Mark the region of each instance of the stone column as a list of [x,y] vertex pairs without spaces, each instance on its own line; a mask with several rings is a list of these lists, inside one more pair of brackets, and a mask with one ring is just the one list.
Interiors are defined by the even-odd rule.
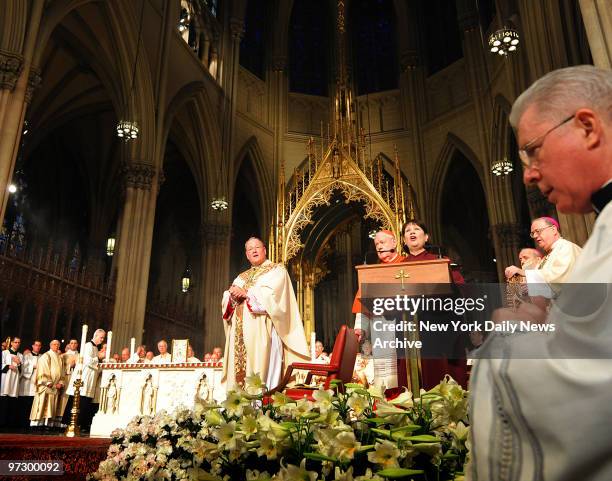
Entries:
[[203,299],[204,350],[209,353],[215,345],[223,347],[225,343],[224,330],[221,318],[221,303],[223,291],[227,289],[232,279],[229,279],[230,226],[218,219],[203,223],[202,232],[202,279],[201,294]]
[[612,69],[612,0],[579,0],[580,7],[585,27],[594,64],[598,67]]
[[[15,31],[11,36],[11,31],[4,32],[4,38],[0,38],[0,226],[3,221],[9,194],[7,189],[12,177],[19,149],[25,113],[33,91],[40,83],[40,75],[32,66],[32,61],[44,6],[44,0],[35,0],[30,3],[31,9],[27,24],[26,32],[23,38],[19,38],[19,28],[15,24]],[[27,18],[27,14],[21,11],[17,3],[12,1],[13,5],[3,5],[8,15],[12,15],[16,22]],[[0,22],[0,28],[8,28],[7,22]]]
[[427,212],[426,187],[427,183],[425,161],[423,126],[426,121],[425,78],[425,72],[419,61],[415,51],[407,51],[401,57],[400,91],[405,118],[407,122],[406,128],[409,129],[412,149],[412,159],[402,159],[404,165],[415,165],[415,179],[409,178],[412,185],[420,186],[416,192],[418,210],[416,214],[424,219],[431,219],[431,213]]
[[152,164],[144,162],[130,162],[124,166],[125,196],[115,254],[117,276],[112,327],[114,345],[123,347],[129,346],[130,337],[135,337],[137,344],[141,343],[144,325],[153,228],[158,188],[158,173]]
[[504,272],[505,268],[511,265],[518,265],[518,252],[520,247],[520,225],[517,223],[500,223],[492,226],[493,241],[496,254],[496,262],[498,277],[502,281],[505,277]]

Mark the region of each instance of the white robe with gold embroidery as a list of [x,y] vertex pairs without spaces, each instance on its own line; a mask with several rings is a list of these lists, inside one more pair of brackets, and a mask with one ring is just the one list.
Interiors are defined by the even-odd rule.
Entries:
[[[240,305],[232,306],[229,291],[224,292],[222,307],[226,339],[223,369],[223,378],[228,390],[232,389],[240,377],[240,372],[244,372],[246,377],[257,372],[270,389],[276,386],[280,380],[283,367],[297,361],[308,362],[310,358],[304,330],[292,285],[286,269],[280,264],[275,265],[268,260],[260,265],[242,273],[232,283],[247,290],[248,299]],[[237,328],[242,325],[245,352],[243,356],[236,352],[236,342]],[[254,280],[248,280],[254,274]],[[238,317],[242,315],[242,323]]]
[[29,420],[38,422],[56,417],[58,413],[60,402],[59,398],[60,392],[56,387],[57,384],[62,382],[64,378],[64,367],[62,355],[50,350],[40,356],[37,364],[35,384],[36,389]]

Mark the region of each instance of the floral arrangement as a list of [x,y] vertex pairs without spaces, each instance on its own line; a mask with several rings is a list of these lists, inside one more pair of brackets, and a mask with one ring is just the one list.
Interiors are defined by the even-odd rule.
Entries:
[[334,385],[334,389],[314,391],[312,402],[306,399],[295,401],[279,392],[264,400],[265,387],[257,375],[248,378],[245,390],[232,391],[221,405],[196,405],[195,410],[179,409],[172,414],[162,413],[134,418],[125,429],[114,431],[106,460],[101,462],[97,471],[89,476],[89,480],[140,480],[273,481],[322,480],[351,481],[397,479],[434,481],[463,480],[462,471],[468,454],[467,393],[448,375],[433,389],[421,392],[416,400],[408,390],[392,401],[385,401],[380,391],[354,384]]

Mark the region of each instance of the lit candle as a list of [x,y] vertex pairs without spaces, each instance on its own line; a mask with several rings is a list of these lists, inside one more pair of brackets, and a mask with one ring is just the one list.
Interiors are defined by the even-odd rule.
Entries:
[[135,352],[135,339],[136,338],[132,337],[130,343],[130,355],[132,356]]
[[315,343],[316,345],[316,334],[313,330],[311,333],[310,351],[311,349],[311,359],[313,362],[316,358]]
[[107,363],[109,362],[112,345],[112,331],[108,331],[107,337],[107,341],[105,357],[105,362]]
[[84,347],[87,341],[87,337],[88,327],[85,323],[82,327],[82,331],[81,342],[79,350],[81,356],[82,356],[84,351]]

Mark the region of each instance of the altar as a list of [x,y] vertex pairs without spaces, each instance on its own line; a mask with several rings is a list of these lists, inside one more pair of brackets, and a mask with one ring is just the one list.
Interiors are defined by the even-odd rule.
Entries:
[[100,398],[99,409],[93,419],[90,431],[91,436],[110,436],[111,432],[118,428],[125,428],[131,419],[139,415],[153,415],[163,409],[170,413],[180,406],[192,409],[197,402],[220,402],[225,400],[225,386],[221,387],[222,367],[220,363],[141,364],[101,363]]

